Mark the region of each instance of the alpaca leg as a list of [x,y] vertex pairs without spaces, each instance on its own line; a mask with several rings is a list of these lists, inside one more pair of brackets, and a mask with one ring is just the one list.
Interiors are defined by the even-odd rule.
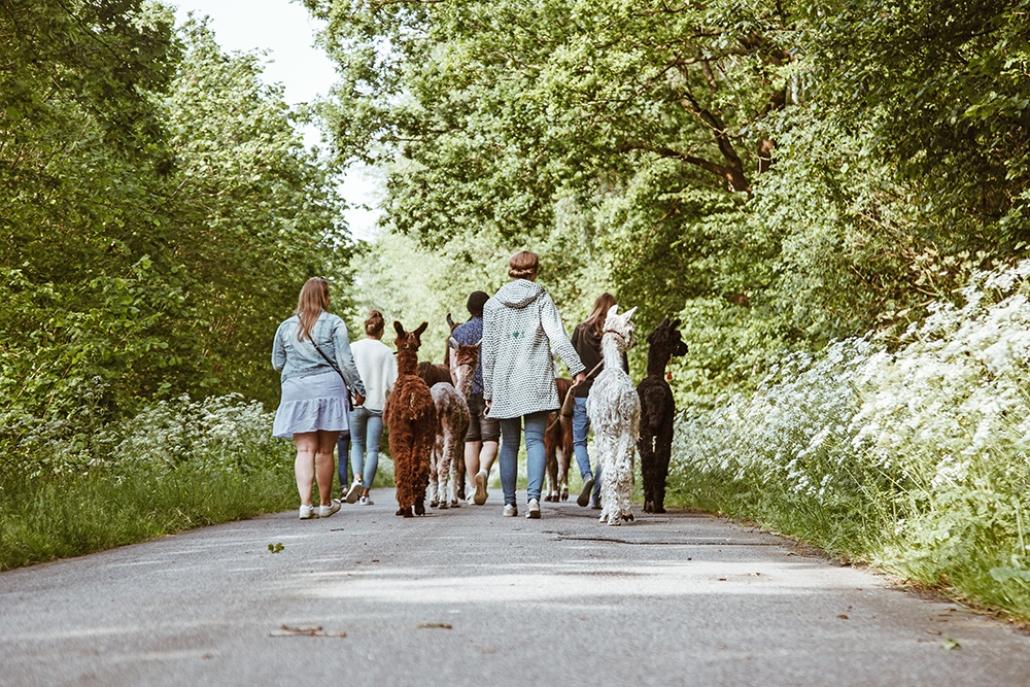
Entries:
[[564,458],[563,488],[564,500],[568,499],[568,474],[572,463],[575,458],[573,446],[573,431],[571,422],[565,422],[562,426],[562,454]]
[[[558,497],[557,490],[557,479],[558,467],[556,457],[556,447],[551,430],[547,431],[544,438],[545,442],[546,464],[547,490],[544,500],[549,502],[556,501]],[[548,418],[549,424],[552,420],[549,414]]]
[[615,448],[614,443],[608,435],[599,432],[596,436],[596,442],[598,449],[599,461],[602,468],[601,487],[602,510],[598,521],[612,525],[617,525],[621,524],[615,486],[617,481],[617,475],[614,452]]
[[413,462],[412,472],[413,476],[413,505],[415,514],[421,516],[425,514],[425,503],[426,489],[429,479],[429,462],[435,437],[435,433],[430,424],[428,431],[423,427],[423,435],[417,438],[413,446],[412,454]]
[[634,437],[632,433],[625,433],[618,438],[617,465],[618,478],[616,486],[620,518],[629,521],[634,520],[631,509],[631,494],[633,473]]
[[450,456],[450,492],[451,506],[457,508],[464,499],[464,492],[463,485],[464,475],[459,468],[463,465],[463,439],[465,432],[459,428],[449,437],[449,445],[445,448]]
[[439,467],[439,454],[434,446],[430,459],[429,485],[430,507],[435,508],[440,504],[437,496],[437,491]]
[[672,431],[671,421],[667,430],[662,432],[656,441],[656,455],[654,472],[655,486],[655,513],[666,513],[664,503],[667,479],[671,457]]
[[446,509],[450,507],[449,481],[451,468],[450,439],[449,440],[450,430],[446,427],[442,434],[437,436],[435,454],[438,460],[436,467],[438,488],[435,497],[441,509]]
[[640,453],[644,495],[644,512],[651,513],[655,512],[655,494],[654,490],[655,484],[654,468],[655,464],[655,453],[653,447],[653,434],[648,426],[641,429],[641,436],[638,442],[638,446]]

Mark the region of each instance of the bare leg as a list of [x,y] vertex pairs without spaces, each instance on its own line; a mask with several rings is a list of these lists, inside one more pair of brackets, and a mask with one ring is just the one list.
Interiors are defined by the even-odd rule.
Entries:
[[466,474],[473,476],[479,472],[480,466],[480,455],[483,445],[482,441],[469,441],[464,443],[464,460],[466,468]]
[[335,469],[334,452],[339,432],[332,432],[318,431],[317,436],[317,451],[315,455],[315,469],[321,505],[328,506],[332,501],[332,489]]
[[495,441],[485,441],[482,445],[482,450],[480,454],[480,471],[485,472],[488,478],[489,477],[492,466],[496,459],[498,454],[498,450],[499,442]]
[[318,444],[316,432],[294,434],[293,440],[297,451],[295,461],[295,476],[299,495],[302,505],[311,506],[311,498],[312,482],[315,474],[314,465],[314,459]]

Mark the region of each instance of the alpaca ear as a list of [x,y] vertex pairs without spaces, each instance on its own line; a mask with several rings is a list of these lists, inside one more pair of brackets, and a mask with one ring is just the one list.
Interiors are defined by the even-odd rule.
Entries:
[[667,328],[671,326],[670,321],[668,317],[665,317],[661,322],[656,329],[660,329]]
[[481,337],[481,339],[477,341],[474,345],[476,348],[480,348],[481,347],[482,339]]
[[454,321],[450,312],[448,312],[446,316],[446,320],[448,325],[452,331],[459,325]]
[[677,318],[672,321],[670,325],[672,329],[677,329],[680,327],[681,323],[681,319]]
[[610,317],[618,314],[618,304],[616,303],[611,306],[609,310],[608,309],[607,317]]
[[635,313],[639,306],[635,306],[624,313],[622,316],[624,322],[629,322],[632,317]]
[[394,326],[395,330],[399,337],[405,337],[406,333],[400,321],[394,320]]
[[428,322],[424,322],[419,325],[419,327],[413,332],[416,337],[420,337],[422,333],[426,330],[428,326]]
[[449,347],[453,349],[458,349],[459,345],[458,341],[452,336],[453,337],[449,337],[448,342]]

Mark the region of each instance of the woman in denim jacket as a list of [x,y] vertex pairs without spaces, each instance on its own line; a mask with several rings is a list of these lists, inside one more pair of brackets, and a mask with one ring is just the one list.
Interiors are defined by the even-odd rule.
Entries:
[[[340,502],[331,498],[334,468],[333,453],[339,433],[348,430],[348,394],[353,394],[355,406],[364,402],[365,389],[353,360],[346,328],[341,318],[329,312],[330,300],[328,282],[318,277],[307,280],[300,293],[296,313],[279,325],[273,344],[272,366],[281,373],[282,394],[273,425],[273,436],[293,439],[296,447],[295,474],[301,503],[299,518],[329,517],[340,509]],[[316,509],[311,505],[312,479],[317,480],[321,505]]]

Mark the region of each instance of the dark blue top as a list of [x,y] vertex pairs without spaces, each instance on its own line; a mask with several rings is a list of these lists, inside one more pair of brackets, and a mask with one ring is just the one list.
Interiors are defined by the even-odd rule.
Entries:
[[[472,317],[467,321],[456,327],[453,331],[451,335],[460,345],[475,345],[481,341],[483,334],[483,321],[481,317]],[[478,359],[475,373],[473,377],[471,393],[482,396],[483,392],[482,356],[480,355]]]

